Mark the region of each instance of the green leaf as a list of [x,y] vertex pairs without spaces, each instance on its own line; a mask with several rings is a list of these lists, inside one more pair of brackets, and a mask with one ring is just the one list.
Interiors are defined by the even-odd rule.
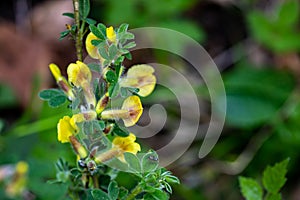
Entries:
[[92,197],[96,200],[110,200],[109,196],[108,195],[108,194],[103,191],[99,189],[95,189],[91,191]]
[[169,199],[169,195],[163,191],[159,189],[155,189],[153,193],[149,193],[145,194],[143,199],[146,200],[167,200]]
[[91,43],[92,45],[97,47],[97,46],[101,44],[103,42],[100,40],[92,40]]
[[52,97],[48,102],[49,106],[55,108],[60,106],[66,102],[67,100],[66,96],[64,95],[59,95]]
[[104,130],[105,128],[105,122],[101,120],[99,121],[98,122],[101,130]]
[[267,191],[273,194],[274,194],[278,193],[281,188],[282,188],[286,181],[287,180],[285,176],[287,172],[287,166],[289,162],[289,159],[285,159],[285,160],[279,163],[278,163],[271,167],[269,166],[264,170],[262,179],[263,185]]
[[158,156],[156,152],[155,151],[151,151],[151,152],[146,153],[142,158],[141,160],[143,173],[148,172],[150,172],[156,170],[158,166],[159,162]]
[[103,35],[103,33],[94,25],[90,25],[89,28],[92,33],[97,37],[102,40],[105,40],[105,35]]
[[127,53],[123,55],[129,60],[132,60],[132,56],[130,52]]
[[118,34],[123,33],[127,31],[129,25],[124,23],[120,25],[118,31],[117,30]]
[[112,183],[111,181],[108,187],[108,194],[111,200],[115,200],[117,199],[119,194],[119,190],[118,185],[116,181],[112,181]]
[[126,198],[128,193],[128,190],[126,188],[122,187],[120,187],[119,190],[119,199],[122,200]]
[[97,25],[97,27],[101,32],[103,35],[105,39],[106,36],[106,26],[104,24],[100,23]]
[[39,95],[39,96],[42,100],[46,100],[46,101],[51,99],[53,97],[58,95],[62,95],[64,94],[61,90],[57,89],[48,89],[40,91],[38,95]]
[[108,89],[109,95],[111,98],[115,97],[119,94],[120,86],[118,82],[116,83],[111,83],[110,87]]
[[100,64],[96,63],[89,63],[88,65],[89,69],[96,72],[100,72],[101,66],[100,68]]
[[132,42],[130,42],[124,46],[122,47],[128,49],[132,48],[136,46],[136,44],[133,40]]
[[248,127],[255,127],[264,123],[271,119],[291,94],[295,85],[293,76],[285,71],[266,69],[256,69],[245,64],[236,66],[235,70],[229,72],[223,76],[226,90],[227,105],[226,122],[230,125],[243,128]]
[[90,18],[87,18],[85,19],[88,24],[90,25],[94,25],[98,22]]
[[128,96],[128,92],[127,88],[123,88],[123,86],[120,90],[120,93],[121,97],[122,97],[124,98]]
[[105,77],[106,75],[106,80],[110,83],[116,83],[117,81],[117,77],[115,73],[116,72],[114,72],[111,70],[110,70],[106,72]]
[[297,0],[286,0],[288,1],[284,1],[280,7],[279,6],[278,18],[277,22],[280,27],[281,25],[281,28],[292,28],[297,25],[298,19],[299,21],[300,8],[299,1]]
[[266,196],[265,200],[282,200],[281,194],[270,194]]
[[136,173],[137,171],[138,173],[141,172],[141,167],[140,162],[136,155],[135,155],[131,153],[125,152],[124,155],[125,159],[129,166],[129,168],[131,171]]
[[118,125],[116,123],[113,129],[113,133],[121,137],[126,137],[128,136],[130,132],[124,127],[121,127]]
[[108,60],[110,59],[109,55],[105,48],[102,48],[101,45],[98,49],[99,54],[105,59]]
[[251,178],[241,177],[239,177],[239,182],[242,195],[247,199],[245,200],[262,200],[263,198],[263,191],[261,187],[257,182],[257,181]]
[[108,50],[109,54],[109,59],[112,60],[114,59],[118,52],[118,50],[116,46],[117,45],[112,44],[109,48]]
[[69,17],[73,19],[74,19],[74,13],[64,13],[61,15]]
[[166,175],[165,178],[168,183],[179,184],[180,184],[180,180],[175,176],[173,175]]
[[82,19],[85,19],[88,15],[90,11],[90,1],[88,0],[79,0],[79,12]]
[[61,40],[67,36],[69,35],[70,31],[71,30],[66,30],[62,32],[60,32],[60,36],[59,40]]

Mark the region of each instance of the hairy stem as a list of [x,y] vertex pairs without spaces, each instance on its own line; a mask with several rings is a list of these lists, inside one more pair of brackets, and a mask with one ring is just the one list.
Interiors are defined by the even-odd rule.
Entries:
[[131,192],[126,198],[126,200],[131,200],[135,198],[138,194],[142,192],[142,188],[139,183]]
[[74,17],[76,26],[76,30],[75,43],[77,59],[80,61],[82,61],[82,32],[80,26],[80,22],[79,5],[79,0],[73,0],[74,13]]

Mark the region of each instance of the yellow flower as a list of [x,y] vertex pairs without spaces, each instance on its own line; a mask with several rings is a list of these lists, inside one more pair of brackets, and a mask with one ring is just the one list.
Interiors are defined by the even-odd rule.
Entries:
[[139,90],[138,94],[143,97],[147,96],[153,92],[156,82],[156,77],[153,75],[154,71],[153,67],[149,65],[142,64],[140,65],[135,65],[130,68],[127,73],[126,77],[122,78],[120,82],[121,87],[131,87],[138,88]]
[[139,97],[134,95],[134,96],[127,97],[123,103],[122,108],[117,110],[104,110],[101,114],[101,118],[104,119],[117,119],[121,118],[123,121],[125,126],[127,127],[135,125],[136,123],[139,119],[142,114],[143,110],[142,104]]
[[21,174],[19,175],[23,174],[26,174],[28,170],[29,167],[27,163],[23,161],[21,161],[17,163],[16,168],[16,173]]
[[108,28],[106,28],[106,35],[107,37],[110,42],[115,43],[116,41],[116,33],[114,31],[113,27],[111,26]]
[[91,87],[92,74],[90,70],[87,65],[80,61],[75,62],[77,63],[72,63],[68,66],[67,71],[70,84],[71,83],[78,87],[80,87],[83,89],[84,93],[87,103],[93,106],[95,105],[96,101],[96,100]]
[[87,35],[87,37],[85,43],[87,52],[89,55],[91,57],[95,59],[99,59],[101,63],[103,63],[105,59],[99,54],[98,49],[97,47],[92,44],[92,40],[101,40],[91,32]]
[[62,143],[70,142],[70,136],[75,135],[78,131],[79,129],[76,123],[78,123],[84,121],[84,117],[83,114],[74,114],[71,119],[69,116],[64,116],[61,120],[60,118],[58,125],[57,123],[58,137],[58,141],[60,141]]
[[91,72],[87,65],[80,61],[75,62],[77,63],[72,63],[68,66],[67,71],[69,82],[73,84],[78,87],[80,86],[82,87],[85,83],[86,82],[91,82],[92,76]]
[[61,74],[61,72],[59,68],[56,64],[51,63],[50,65],[49,63],[49,66],[50,70],[54,77],[56,81],[59,86],[70,99],[73,99],[74,97],[74,95],[72,91],[72,88],[65,78]]
[[138,151],[141,151],[141,148],[139,144],[135,142],[136,138],[136,136],[134,134],[130,133],[129,136],[125,137],[118,137],[120,136],[115,137],[112,143],[116,147],[124,153],[124,152],[128,152],[133,154],[137,154]]
[[102,96],[100,100],[98,102],[96,106],[96,110],[97,114],[99,114],[104,110],[108,103],[109,99],[108,92],[106,94]]
[[21,196],[22,194],[26,189],[27,179],[27,175],[28,169],[29,167],[27,163],[23,161],[21,161],[16,164],[15,169],[14,175],[12,180],[6,187],[5,191],[8,196],[12,198],[16,197],[17,196]]

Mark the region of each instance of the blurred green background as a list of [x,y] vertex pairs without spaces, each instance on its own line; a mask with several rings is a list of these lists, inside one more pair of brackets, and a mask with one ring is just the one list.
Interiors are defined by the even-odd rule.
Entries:
[[[174,187],[174,193],[171,199],[207,200],[224,199],[242,199],[238,184],[238,175],[260,177],[262,170],[269,164],[273,164],[289,157],[290,159],[287,185],[283,189],[284,199],[298,200],[300,195],[300,175],[297,167],[300,163],[300,91],[299,85],[300,65],[300,6],[297,0],[276,1],[264,0],[189,0],[91,0],[92,9],[90,17],[108,25],[118,26],[122,23],[130,23],[130,28],[156,26],[170,28],[186,34],[200,43],[214,60],[222,74],[226,90],[227,104],[226,123],[219,141],[208,156],[202,159],[196,157],[204,137],[200,132],[187,152],[168,168],[181,179],[182,184]],[[75,61],[75,51],[72,40],[58,41],[59,33],[64,30],[64,24],[73,22],[60,14],[72,11],[72,0],[43,1],[39,0],[5,0],[0,3],[0,133],[0,165],[15,163],[21,160],[28,162],[30,167],[29,174],[28,189],[36,199],[66,199],[64,185],[49,185],[46,181],[55,178],[54,162],[61,156],[71,163],[75,163],[75,158],[68,144],[59,144],[56,139],[56,123],[68,110],[66,105],[54,110],[38,99],[37,93],[42,88],[56,87],[48,69],[48,63],[55,62],[64,70],[69,62]],[[125,63],[127,67],[133,64],[152,62],[163,63],[185,72],[197,80],[193,86],[201,104],[201,118],[199,125],[206,125],[210,116],[210,101],[205,84],[201,83],[201,78],[193,75],[189,66],[179,58],[165,52],[149,51],[133,52],[133,60]],[[163,129],[154,138],[141,140],[145,145],[156,149],[164,145],[164,141],[177,126],[180,118],[180,110],[177,106],[176,97],[165,88],[158,86],[150,97],[142,99],[148,106],[162,101],[169,117]],[[8,199],[5,195],[4,183],[1,183],[0,199]],[[122,181],[126,183],[128,177],[124,177]]]

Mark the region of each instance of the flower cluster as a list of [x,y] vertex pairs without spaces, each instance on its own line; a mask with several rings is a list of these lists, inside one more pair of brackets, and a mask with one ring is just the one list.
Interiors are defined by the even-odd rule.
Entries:
[[[154,89],[156,83],[156,79],[153,67],[143,64],[131,66],[126,72],[125,68],[122,64],[123,60],[131,57],[128,49],[134,47],[135,43],[126,41],[133,38],[131,33],[127,32],[128,25],[123,24],[116,30],[112,27],[104,28],[104,24],[98,24],[98,26],[91,26],[85,42],[88,55],[96,62],[86,64],[80,60],[70,64],[67,68],[68,80],[63,76],[58,66],[52,63],[48,66],[62,92],[56,91],[55,99],[58,96],[64,96],[70,103],[70,107],[73,112],[73,116],[65,116],[60,119],[57,125],[57,138],[59,142],[64,143],[70,142],[75,152],[81,161],[81,165],[87,166],[87,163],[82,163],[86,160],[101,164],[113,158],[118,158],[125,163],[124,152],[135,154],[142,149],[139,144],[135,142],[136,138],[134,134],[129,132],[126,128],[135,125],[142,114],[143,109],[140,96],[144,97],[149,95]],[[40,93],[41,98],[53,103],[58,100],[51,100],[54,90],[45,90]],[[118,108],[111,108],[111,99],[124,99],[122,105]],[[125,127],[118,123],[121,119]],[[58,101],[60,104],[66,101]]]

